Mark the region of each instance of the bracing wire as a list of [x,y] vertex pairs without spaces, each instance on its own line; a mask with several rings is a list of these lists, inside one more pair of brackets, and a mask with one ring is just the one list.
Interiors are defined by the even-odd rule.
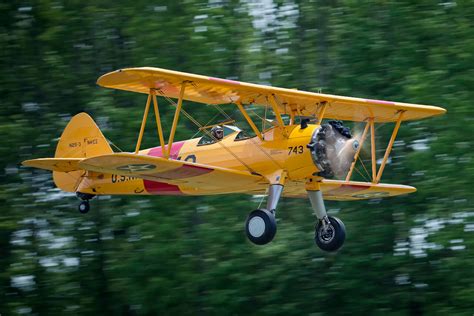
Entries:
[[[365,176],[361,171],[360,172],[357,168],[353,168],[367,181],[370,182],[367,178],[367,176],[370,180],[371,176],[369,172],[365,165],[363,160],[361,158],[359,154],[358,161],[360,161],[361,165],[363,168],[366,174]],[[379,130],[382,127],[388,123],[380,123],[375,129],[375,131]]]
[[268,104],[265,104],[264,119],[262,121],[262,131],[264,131],[266,127],[267,120],[267,116]]
[[266,196],[268,196],[268,193],[269,189],[267,188],[265,192],[260,201],[257,209],[260,209],[263,202]]
[[[216,139],[210,132],[205,129],[203,129],[204,134],[205,133],[218,144],[230,154],[246,168],[252,173],[256,173],[254,170],[243,161],[234,153],[226,146],[221,142]],[[193,123],[199,128],[201,129],[203,126],[188,113],[183,109],[181,109],[181,112]],[[177,107],[177,106],[176,102],[172,100],[172,99],[165,95],[160,91],[160,92],[165,99],[171,104],[175,107]]]
[[123,150],[121,149],[116,145],[109,139],[106,138],[107,142],[120,152],[123,152]]
[[[256,141],[252,138],[250,138],[249,141],[263,153],[279,168],[281,169],[282,167],[271,155],[255,142]],[[217,105],[213,105],[216,109],[226,117],[226,119],[232,119],[228,114]],[[237,124],[234,125],[238,127],[238,128],[242,130]]]
[[[362,177],[365,181],[370,182],[370,180],[366,177],[367,176],[363,174],[358,168],[354,168],[354,170],[358,172]],[[364,168],[367,172],[367,168],[366,170],[364,165]]]
[[[204,126],[207,126],[208,125],[216,119],[219,114],[220,113],[216,113]],[[198,131],[191,137],[194,138],[202,131],[198,129]]]

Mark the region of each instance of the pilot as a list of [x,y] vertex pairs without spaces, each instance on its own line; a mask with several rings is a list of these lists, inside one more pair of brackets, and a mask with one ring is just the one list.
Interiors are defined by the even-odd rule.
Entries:
[[211,133],[214,138],[219,141],[220,139],[221,141],[224,135],[223,128],[220,126],[216,126],[211,129]]

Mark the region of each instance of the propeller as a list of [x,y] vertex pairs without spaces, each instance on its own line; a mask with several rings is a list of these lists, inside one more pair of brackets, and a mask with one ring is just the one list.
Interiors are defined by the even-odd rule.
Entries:
[[352,136],[349,129],[343,125],[341,121],[331,121],[326,124],[324,124],[313,133],[311,143],[307,146],[311,151],[313,161],[320,171],[319,175],[326,178],[342,178],[346,176],[352,163],[359,144],[358,138]]

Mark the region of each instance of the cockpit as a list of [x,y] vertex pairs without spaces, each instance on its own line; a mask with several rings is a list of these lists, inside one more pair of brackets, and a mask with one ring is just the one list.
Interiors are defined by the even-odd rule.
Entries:
[[216,143],[231,136],[234,137],[234,141],[242,140],[247,139],[253,137],[253,136],[246,132],[233,125],[222,125],[223,135],[221,139],[215,135],[210,131],[217,126],[213,126],[210,130],[204,128],[204,136],[202,136],[198,143],[198,146],[208,145]]

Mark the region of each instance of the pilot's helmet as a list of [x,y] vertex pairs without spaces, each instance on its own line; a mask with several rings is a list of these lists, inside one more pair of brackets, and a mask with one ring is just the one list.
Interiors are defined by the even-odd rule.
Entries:
[[223,138],[224,134],[223,132],[223,128],[220,126],[216,126],[211,129],[211,133],[213,137],[219,140]]

